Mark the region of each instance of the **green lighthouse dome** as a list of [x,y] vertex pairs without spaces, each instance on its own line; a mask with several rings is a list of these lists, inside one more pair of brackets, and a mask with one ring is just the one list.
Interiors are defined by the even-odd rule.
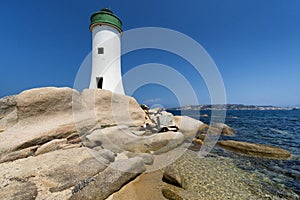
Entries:
[[92,15],[90,19],[91,20],[90,29],[91,31],[95,26],[100,25],[106,25],[111,26],[115,28],[121,33],[122,33],[122,23],[120,19],[110,10],[107,8],[105,8],[100,11],[93,14]]

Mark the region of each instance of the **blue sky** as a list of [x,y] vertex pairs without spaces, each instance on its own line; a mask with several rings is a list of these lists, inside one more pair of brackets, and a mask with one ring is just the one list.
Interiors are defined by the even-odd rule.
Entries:
[[[145,1],[131,0],[122,1],[118,0],[103,1],[97,0],[1,0],[0,5],[0,70],[1,74],[0,83],[0,97],[18,93],[26,89],[48,86],[64,86],[73,87],[76,74],[81,64],[91,49],[91,34],[89,30],[89,18],[92,13],[108,5],[123,20],[123,30],[128,30],[141,27],[162,27],[172,29],[183,33],[194,39],[202,45],[210,55],[218,67],[224,82],[228,103],[236,103],[266,105],[300,105],[300,12],[300,0],[254,0],[250,1],[242,0],[192,0],[188,1],[160,0]],[[200,76],[195,76],[193,66],[177,56],[170,53],[157,50],[147,50],[130,53],[122,58],[123,73],[138,65],[149,63],[161,63],[170,66],[179,71],[188,79],[196,92],[200,103],[210,103],[210,98],[205,85]],[[175,95],[166,88],[158,85],[146,85],[137,90],[133,96],[137,98],[140,103],[160,104],[167,108],[179,105]]]

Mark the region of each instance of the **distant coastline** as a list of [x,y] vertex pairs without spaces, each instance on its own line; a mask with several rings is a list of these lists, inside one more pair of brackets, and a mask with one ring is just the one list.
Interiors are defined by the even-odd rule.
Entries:
[[265,106],[252,105],[234,104],[216,104],[212,105],[208,104],[203,104],[205,105],[188,105],[177,108],[169,108],[166,110],[300,110],[300,107],[283,107],[267,105]]

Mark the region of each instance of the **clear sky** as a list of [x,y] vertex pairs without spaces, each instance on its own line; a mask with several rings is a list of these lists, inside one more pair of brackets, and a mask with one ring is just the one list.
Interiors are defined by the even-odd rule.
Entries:
[[[0,7],[0,97],[17,93],[30,88],[49,86],[64,86],[73,87],[76,74],[81,64],[91,49],[91,34],[89,30],[89,18],[92,13],[108,6],[122,19],[124,31],[141,27],[162,27],[172,29],[183,33],[194,39],[202,45],[210,55],[218,67],[223,79],[226,91],[228,103],[256,104],[261,105],[300,105],[300,0],[294,0],[204,0],[192,0],[188,1],[160,0],[145,1],[137,0],[87,0],[0,0]],[[157,50],[147,50],[129,54],[122,59],[123,73],[135,66],[147,63],[162,63],[180,71],[190,82],[197,93],[200,103],[210,103],[209,95],[201,77],[195,77],[193,67],[184,60],[175,55]],[[146,85],[136,91],[134,95],[140,103],[161,104],[166,107],[177,106],[176,96],[167,89],[158,85]]]

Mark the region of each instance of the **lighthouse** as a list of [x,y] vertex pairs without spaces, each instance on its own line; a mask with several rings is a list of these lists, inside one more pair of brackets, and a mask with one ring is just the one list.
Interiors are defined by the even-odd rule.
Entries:
[[124,90],[122,81],[121,70],[121,46],[122,24],[121,20],[109,9],[105,8],[96,13],[92,14],[91,19],[90,30],[92,33],[92,68],[90,84],[89,88],[94,89],[102,89],[109,90],[115,93],[120,94],[124,94]]

